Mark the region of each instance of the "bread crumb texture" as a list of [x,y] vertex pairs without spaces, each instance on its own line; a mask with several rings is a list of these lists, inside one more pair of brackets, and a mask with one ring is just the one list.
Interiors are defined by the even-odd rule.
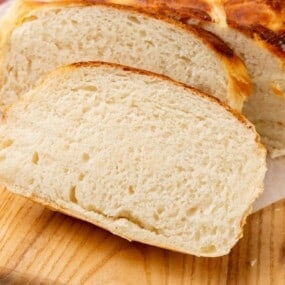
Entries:
[[142,74],[116,66],[97,63],[63,68],[49,76],[42,85],[26,94],[7,111],[5,121],[0,126],[0,181],[10,190],[28,197],[33,197],[60,208],[69,210],[73,214],[126,238],[201,256],[217,256],[226,254],[241,236],[241,226],[252,202],[262,190],[265,171],[265,150],[257,143],[254,129],[239,120],[221,105],[195,91],[176,84],[164,78]]

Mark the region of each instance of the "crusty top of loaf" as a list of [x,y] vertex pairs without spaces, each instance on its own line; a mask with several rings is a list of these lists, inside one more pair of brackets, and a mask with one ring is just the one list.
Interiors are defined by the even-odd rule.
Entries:
[[196,35],[205,44],[219,57],[228,73],[229,85],[233,95],[242,101],[251,94],[251,81],[246,67],[243,62],[225,42],[215,35],[196,26],[192,25],[187,25],[181,22],[166,16],[161,13],[154,13],[140,4],[135,7],[133,6],[118,5],[117,3],[126,4],[133,1],[125,0],[63,0],[48,0],[44,1],[32,0],[24,0],[18,2],[14,7],[13,11],[4,19],[4,23],[1,24],[7,28],[0,31],[0,48],[5,44],[4,42],[15,27],[20,25],[27,20],[29,20],[29,15],[32,11],[46,7],[85,6],[98,5],[111,6],[114,8],[133,12],[143,14],[146,16],[154,17],[160,20],[168,22],[185,30],[186,31]]
[[138,1],[140,0],[97,0],[94,1],[98,2],[117,3],[139,7],[152,11],[156,13],[172,16],[186,22],[189,18],[196,19],[203,21],[226,24],[235,29],[237,29],[249,37],[262,41],[267,48],[281,59],[285,60],[285,0],[268,1],[264,0],[247,0],[249,1],[235,0],[214,1],[206,0],[178,0],[174,1],[156,0]]
[[285,60],[285,1],[283,0],[268,1],[264,0],[254,1],[227,0],[224,6],[226,12],[228,23],[232,26],[246,33],[253,38],[257,35],[261,39],[267,43],[268,48]]

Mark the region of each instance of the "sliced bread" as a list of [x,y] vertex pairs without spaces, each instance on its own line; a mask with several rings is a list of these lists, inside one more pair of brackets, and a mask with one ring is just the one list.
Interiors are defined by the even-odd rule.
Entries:
[[235,0],[215,1],[204,0],[186,1],[180,0],[176,1],[154,0],[147,1],[129,0],[107,0],[103,2],[113,2],[143,8],[157,14],[162,14],[174,17],[190,24],[199,25],[221,37],[244,61],[249,71],[253,85],[252,95],[246,103],[245,101],[244,113],[254,124],[257,130],[261,135],[262,141],[270,151],[272,157],[276,157],[285,155],[285,0],[273,1],[260,0],[244,1]]
[[220,40],[214,36],[200,30],[160,16],[156,17],[127,7],[96,4],[76,0],[51,3],[19,1],[0,23],[0,100],[4,105],[11,103],[36,84],[40,76],[62,65],[80,61],[105,61],[123,64],[167,75],[176,80],[200,89],[213,95],[237,110],[241,110],[244,101],[250,93],[250,81],[246,68],[240,59]]
[[227,254],[242,235],[242,227],[254,201],[263,189],[263,181],[266,169],[265,163],[266,151],[259,142],[259,138],[252,125],[243,117],[234,113],[215,99],[164,77],[125,67],[103,63],[78,63],[58,70],[49,75],[40,86],[24,95],[4,112],[0,128],[0,184],[13,192],[27,197],[60,211],[90,222],[128,239],[200,256],[218,256]]

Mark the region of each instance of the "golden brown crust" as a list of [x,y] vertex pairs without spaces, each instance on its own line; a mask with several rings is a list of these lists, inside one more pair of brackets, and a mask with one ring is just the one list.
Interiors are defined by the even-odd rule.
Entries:
[[284,30],[285,26],[285,21],[284,17],[285,9],[285,0],[250,0],[246,1],[238,0],[226,0],[224,4],[225,9],[229,18],[233,21],[241,25],[245,26],[249,26],[259,24],[273,31],[277,31]]
[[229,25],[243,32],[252,38],[257,37],[266,43],[266,46],[273,52],[285,60],[285,0],[279,0],[270,1],[262,0],[252,0],[248,1],[232,0],[226,0],[224,6],[226,12],[227,20]]

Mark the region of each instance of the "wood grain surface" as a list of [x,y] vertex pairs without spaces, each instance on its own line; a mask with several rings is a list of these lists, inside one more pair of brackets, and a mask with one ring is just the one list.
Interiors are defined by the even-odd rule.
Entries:
[[5,190],[0,190],[0,284],[95,284],[125,284],[134,285],[145,284],[149,285],[170,284],[239,284],[243,285],[250,284],[285,284],[285,201],[281,201],[251,216],[245,228],[244,237],[232,251],[230,255],[219,258],[199,258],[126,241],[94,226],[49,210],[28,200],[9,193]]

